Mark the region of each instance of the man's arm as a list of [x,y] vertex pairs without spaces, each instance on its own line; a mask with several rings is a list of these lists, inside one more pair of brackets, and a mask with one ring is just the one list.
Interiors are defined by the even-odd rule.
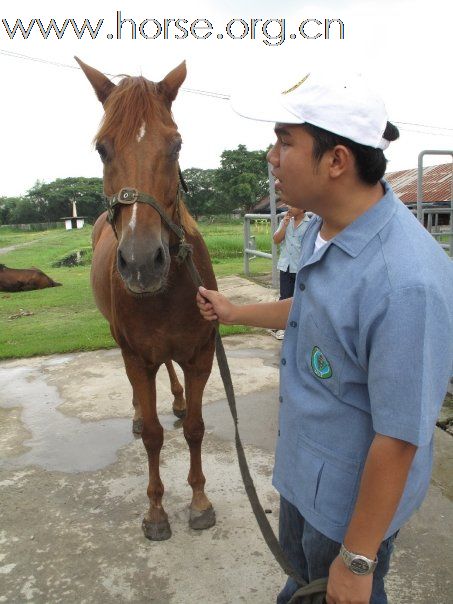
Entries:
[[197,304],[203,317],[210,321],[217,320],[221,323],[226,324],[236,324],[276,329],[285,329],[292,302],[292,298],[274,302],[245,305],[236,305],[232,303],[224,296],[218,292],[200,287],[197,296]]
[[[410,443],[376,433],[369,451],[362,476],[357,502],[344,541],[345,547],[351,552],[365,556],[370,559],[375,559],[377,552],[395,513],[402,495],[406,481],[417,447]],[[368,604],[372,587],[372,575],[364,576],[354,575],[338,556],[330,567],[327,595],[327,604],[346,603]]]

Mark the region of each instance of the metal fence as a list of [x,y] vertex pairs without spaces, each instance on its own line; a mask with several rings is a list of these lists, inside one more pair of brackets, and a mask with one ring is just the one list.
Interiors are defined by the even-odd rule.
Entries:
[[[417,210],[414,212],[423,226],[426,222],[426,228],[453,260],[453,164],[452,171],[450,197],[450,208],[423,208],[423,160],[426,155],[447,155],[451,157],[453,162],[453,151],[443,150],[425,150],[419,153],[418,160],[417,202]],[[444,230],[439,227],[439,215],[446,214],[450,216],[448,229]]]
[[[250,260],[256,257],[264,257],[272,260],[272,287],[277,289],[279,283],[277,267],[278,257],[277,245],[273,241],[272,235],[278,227],[278,218],[276,212],[275,182],[271,170],[271,165],[268,164],[269,187],[270,209],[270,214],[246,214],[244,217],[244,248],[243,252],[244,258],[244,274],[249,277],[250,271]],[[264,226],[268,227],[271,241],[271,253],[265,252],[257,249],[255,237],[251,233],[251,222],[258,221]]]
[[[277,246],[273,241],[271,233],[275,232],[277,226],[272,226],[272,217],[268,214],[245,214],[244,219],[244,274],[250,276],[250,261],[257,257],[267,258],[272,260],[272,287],[278,288],[278,278],[277,263],[278,259]],[[265,252],[257,249],[255,236],[251,234],[251,226],[253,222],[257,222],[267,226],[266,231],[268,231],[272,241],[271,253]],[[278,226],[280,215],[275,218]]]

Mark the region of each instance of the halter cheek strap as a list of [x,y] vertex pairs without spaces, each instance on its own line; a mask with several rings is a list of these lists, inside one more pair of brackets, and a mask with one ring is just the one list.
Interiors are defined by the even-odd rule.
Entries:
[[[183,262],[192,252],[192,245],[187,243],[185,239],[185,232],[182,226],[178,225],[171,221],[163,210],[160,204],[150,195],[140,192],[133,188],[122,188],[117,194],[109,197],[106,195],[108,220],[112,228],[117,239],[118,237],[115,225],[115,210],[118,205],[131,205],[135,203],[144,203],[154,208],[158,213],[163,221],[167,226],[177,237],[179,241],[179,246],[176,258],[178,263]],[[178,188],[176,200],[176,211],[179,216],[179,204],[181,193],[181,188]]]

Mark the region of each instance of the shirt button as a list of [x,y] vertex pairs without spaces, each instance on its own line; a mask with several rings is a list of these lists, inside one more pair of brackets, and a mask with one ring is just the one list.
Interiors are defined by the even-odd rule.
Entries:
[[284,365],[286,365],[286,359],[284,358],[281,359],[281,364]]
[[300,291],[304,291],[305,289],[305,285],[304,283],[300,283],[299,286]]
[[279,399],[278,399],[281,404],[283,401],[283,397],[281,396],[279,396]]
[[297,322],[293,320],[290,322],[290,326],[294,328],[297,327]]

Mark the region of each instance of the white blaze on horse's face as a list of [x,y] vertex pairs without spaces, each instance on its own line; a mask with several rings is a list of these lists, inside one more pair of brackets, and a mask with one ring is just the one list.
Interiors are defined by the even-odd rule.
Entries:
[[146,129],[145,122],[142,122],[141,126],[136,138],[136,139],[139,144],[144,137],[146,133]]
[[137,212],[138,203],[134,203],[132,207],[132,214],[131,219],[128,226],[129,226],[130,230],[133,232],[136,226],[136,222]]

